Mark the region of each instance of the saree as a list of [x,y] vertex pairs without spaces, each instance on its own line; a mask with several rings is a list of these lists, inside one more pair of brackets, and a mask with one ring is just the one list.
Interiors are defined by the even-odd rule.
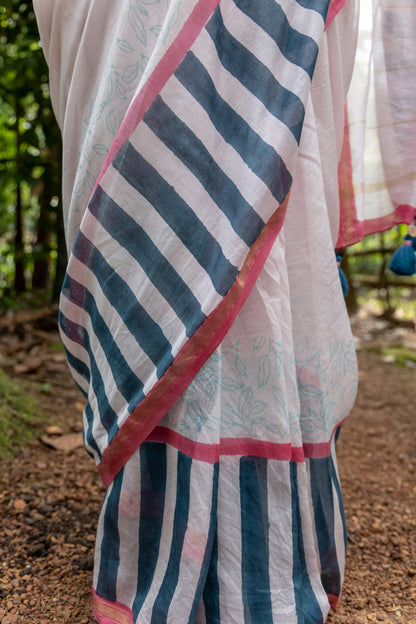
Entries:
[[338,247],[345,247],[362,240],[364,236],[388,230],[400,223],[410,224],[416,217],[416,173],[415,160],[416,128],[414,110],[414,103],[416,99],[416,69],[414,63],[416,52],[416,10],[412,3],[404,4],[395,0],[387,4],[376,0],[364,0],[361,5],[356,59],[346,107],[344,145],[339,167],[339,177],[341,204],[341,220]]
[[341,426],[354,401],[357,379],[355,352],[334,253],[339,230],[339,189],[337,169],[344,138],[344,104],[353,66],[358,12],[354,1],[276,0],[40,0],[34,3],[50,74],[53,106],[63,134],[63,202],[70,259],[60,301],[60,329],[72,375],[85,396],[84,441],[107,488],[97,528],[93,594],[95,617],[100,624],[243,624],[319,624],[339,602],[344,574],[347,534],[334,446]]

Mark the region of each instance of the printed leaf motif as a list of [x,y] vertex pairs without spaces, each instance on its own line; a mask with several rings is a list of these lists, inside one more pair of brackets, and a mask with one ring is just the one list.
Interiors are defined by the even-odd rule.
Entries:
[[282,438],[283,436],[279,427],[275,424],[268,424],[270,425],[266,425],[266,429],[271,432],[277,434]]
[[169,21],[166,34],[168,34],[173,27],[179,19],[180,7],[182,3],[183,2],[178,2],[169,20]]
[[322,391],[318,388],[314,386],[311,384],[302,384],[300,387],[300,394],[304,396],[311,397],[318,397],[322,395]]
[[93,147],[93,149],[97,155],[101,156],[105,156],[107,155],[109,150],[108,149],[104,144],[100,144],[99,142],[99,144],[95,144]]
[[138,9],[141,14],[146,17],[149,17],[149,14],[145,8],[138,2],[136,2]]
[[87,181],[89,189],[92,191],[95,185],[95,183],[96,179],[95,179],[90,172],[87,172]]
[[234,364],[239,374],[244,377],[247,377],[247,370],[245,365],[237,353],[234,359]]
[[150,59],[146,56],[142,54],[141,55],[141,69],[143,73],[144,73],[149,60]]
[[247,410],[248,406],[252,403],[253,399],[253,391],[251,387],[250,387],[240,393],[239,402],[239,409],[240,413],[247,412]]
[[316,424],[312,418],[306,417],[306,416],[301,419],[300,425],[301,423],[301,430],[305,433],[311,433],[315,431],[317,429]]
[[266,386],[270,378],[270,360],[268,354],[259,358],[258,363],[258,370],[257,374],[258,382],[258,387],[260,388]]
[[340,384],[338,389],[340,397],[343,401],[345,398],[345,386],[342,384]]
[[177,428],[181,431],[186,431],[190,429],[190,427],[188,423],[185,422],[187,421],[181,420],[178,424]]
[[316,372],[319,380],[324,384],[326,383],[326,375],[321,363],[321,362],[319,357],[318,362],[316,368]]
[[218,387],[218,374],[211,374],[206,377],[204,385],[204,390],[207,396],[211,399],[213,399],[217,393]]
[[145,28],[143,22],[139,16],[136,10],[133,5],[130,5],[129,12],[129,21],[133,29],[138,40],[146,47],[147,41],[147,37]]
[[204,423],[207,419],[207,417],[202,410],[199,404],[195,400],[191,400],[187,402],[186,413],[189,418],[193,421],[196,426],[197,430],[200,431]]
[[85,177],[79,181],[75,186],[74,193],[75,197],[80,197],[84,194],[85,190],[86,180],[85,182]]
[[126,99],[126,92],[125,88],[118,77],[118,75],[115,82],[115,91],[117,96],[121,99]]
[[159,37],[160,34],[162,30],[162,26],[160,25],[156,25],[152,27],[151,26],[150,31],[158,37]]
[[235,426],[241,427],[247,431],[247,428],[242,421],[240,414],[238,414],[232,405],[226,402],[225,407],[222,413],[221,418],[221,429],[225,430],[229,429]]
[[263,336],[256,336],[253,341],[253,344],[254,350],[258,350],[262,348],[264,345],[266,341],[266,338]]
[[92,112],[85,120],[89,125],[96,123],[101,117],[103,113],[104,109],[106,105],[106,102],[104,101],[94,108],[93,108]]
[[113,108],[108,114],[106,118],[106,125],[109,132],[113,135],[115,135],[117,130],[117,123],[115,114]]
[[137,79],[139,68],[139,62],[136,63],[128,66],[124,69],[124,71],[122,77],[123,81],[128,84],[132,82]]
[[283,351],[281,343],[277,342],[273,340],[269,340],[269,347],[274,356],[274,366],[275,374],[280,378],[282,370],[283,362]]
[[151,5],[156,4],[160,2],[160,0],[142,0],[143,4],[147,5]]
[[224,376],[221,381],[221,387],[226,390],[230,391],[241,390],[243,386],[237,382],[237,381],[230,377],[226,376]]
[[107,78],[105,82],[104,101],[107,105],[110,101],[112,96],[113,90],[113,83],[111,73]]
[[273,393],[274,397],[280,406],[284,409],[286,408],[286,400],[283,392],[278,388],[274,386],[273,387]]
[[250,404],[249,409],[249,413],[248,415],[250,416],[262,413],[267,407],[267,404],[261,401],[255,401]]
[[120,39],[116,39],[118,47],[125,53],[130,53],[134,51],[134,49],[128,40]]
[[258,416],[251,420],[251,427],[262,424],[266,419],[264,417]]
[[328,392],[323,397],[321,403],[321,414],[322,428],[326,431],[330,431],[333,425],[335,417],[335,413],[336,403],[330,399]]
[[337,351],[339,346],[339,344],[335,342],[332,342],[329,347],[329,353],[330,357],[333,357]]

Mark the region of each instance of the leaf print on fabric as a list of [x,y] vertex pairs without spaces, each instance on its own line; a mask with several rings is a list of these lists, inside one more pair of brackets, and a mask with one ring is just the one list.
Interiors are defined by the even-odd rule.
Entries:
[[136,8],[132,5],[130,5],[128,16],[129,22],[133,29],[137,39],[141,42],[145,48],[147,44],[147,36],[145,28],[142,20],[138,14]]
[[127,84],[131,83],[137,79],[138,73],[140,68],[140,64],[138,61],[137,63],[130,65],[127,66],[124,70],[122,76],[122,80]]
[[286,408],[286,399],[284,394],[283,391],[278,388],[274,386],[273,387],[273,395],[275,399],[282,409],[285,410]]
[[118,75],[117,76],[115,82],[115,92],[118,98],[124,100],[126,99],[126,90],[120,79]]
[[172,28],[177,22],[179,18],[180,12],[180,6],[182,5],[182,1],[178,2],[173,11],[169,19],[166,35],[169,33]]
[[270,339],[269,342],[269,348],[274,357],[274,367],[275,373],[280,379],[283,369],[283,350],[282,343],[278,342],[274,340]]
[[229,403],[225,403],[224,408],[221,415],[221,429],[225,430],[230,429],[236,426],[244,429],[248,433],[248,429],[244,422],[240,413]]
[[256,336],[253,341],[253,346],[255,351],[261,349],[266,343],[266,337],[264,336],[259,336],[261,337]]
[[104,144],[100,143],[93,145],[93,149],[95,153],[101,156],[105,156],[107,155],[109,150],[108,149]]
[[226,376],[222,378],[221,383],[221,388],[228,391],[232,391],[239,390],[243,388],[242,384],[239,383],[234,379],[230,377]]
[[79,197],[83,195],[85,191],[86,183],[85,177],[78,181],[75,187],[74,192],[75,197]]
[[134,49],[128,40],[122,39],[116,39],[117,44],[120,49],[121,50],[125,53],[130,53],[134,51]]
[[240,414],[243,414],[248,406],[253,400],[253,391],[251,387],[250,387],[240,393],[239,402],[239,410]]
[[102,115],[107,104],[105,101],[94,107],[92,108],[92,112],[86,117],[84,121],[89,125],[93,125],[94,124],[101,119]]
[[244,363],[241,359],[237,352],[234,359],[234,364],[237,371],[241,376],[246,377],[247,377],[247,369]]
[[194,423],[198,432],[201,431],[202,426],[206,422],[207,418],[200,406],[198,402],[194,400],[188,400],[186,407],[186,414],[189,419]]
[[270,360],[269,355],[264,355],[259,358],[258,363],[258,373],[257,371],[258,387],[260,388],[264,387],[269,382],[270,376]]
[[152,27],[151,26],[150,30],[156,37],[160,37],[159,36],[162,30],[162,25],[156,25]]
[[113,82],[111,73],[110,73],[107,78],[105,82],[105,86],[103,102],[106,106],[110,101],[113,93]]
[[108,131],[109,131],[114,137],[117,131],[117,123],[115,114],[113,109],[107,114],[106,121],[106,126]]
[[147,65],[149,61],[149,58],[146,56],[142,54],[141,55],[141,62],[140,60],[141,65],[141,69],[142,73],[144,73]]
[[89,172],[91,171],[87,171],[86,178],[87,183],[90,190],[91,191],[94,189],[96,180],[96,176],[94,176]]

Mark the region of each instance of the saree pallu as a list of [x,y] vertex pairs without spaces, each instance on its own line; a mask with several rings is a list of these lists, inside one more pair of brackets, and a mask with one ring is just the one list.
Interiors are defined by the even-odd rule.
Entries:
[[321,623],[339,600],[344,573],[346,532],[334,446],[340,426],[354,402],[357,377],[355,354],[334,255],[339,226],[337,164],[342,150],[345,96],[353,65],[356,24],[355,3],[318,1],[241,0],[164,2],[145,0],[56,2],[34,3],[50,68],[53,103],[64,137],[64,200],[70,258],[60,304],[60,329],[73,376],[86,397],[83,440],[108,488],[99,521],[94,574],[94,608],[98,623],[141,624]]
[[416,128],[414,106],[416,99],[416,9],[413,3],[403,3],[396,0],[385,4],[377,0],[363,0],[361,4],[359,32],[356,61],[346,108],[346,121],[344,147],[339,169],[341,208],[341,223],[338,246],[342,247],[356,243],[367,235],[387,230],[399,223],[412,223],[416,214],[416,167],[415,162]]

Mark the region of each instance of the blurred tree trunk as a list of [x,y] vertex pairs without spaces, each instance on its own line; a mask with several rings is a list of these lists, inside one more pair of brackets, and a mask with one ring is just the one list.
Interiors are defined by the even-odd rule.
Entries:
[[49,256],[51,232],[51,223],[50,212],[48,208],[48,204],[50,200],[50,193],[48,180],[45,180],[43,190],[40,197],[40,209],[37,227],[36,246],[37,252],[34,264],[34,268],[32,278],[32,288],[37,289],[47,289],[49,285],[50,271],[50,263]]
[[24,273],[24,267],[23,258],[24,254],[23,237],[23,220],[22,211],[21,188],[20,183],[17,181],[16,192],[15,219],[14,259],[15,269],[14,286],[16,293],[23,293],[26,289],[26,285]]
[[26,290],[26,286],[24,272],[24,264],[23,259],[24,255],[23,234],[23,218],[22,197],[20,179],[20,157],[21,141],[19,123],[21,112],[20,104],[18,95],[16,93],[15,102],[15,113],[16,119],[15,123],[16,141],[16,191],[15,214],[15,227],[14,250],[14,261],[15,267],[14,286],[16,293],[21,293]]

